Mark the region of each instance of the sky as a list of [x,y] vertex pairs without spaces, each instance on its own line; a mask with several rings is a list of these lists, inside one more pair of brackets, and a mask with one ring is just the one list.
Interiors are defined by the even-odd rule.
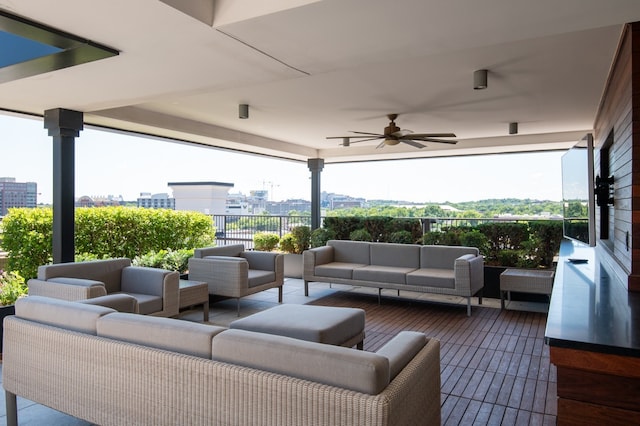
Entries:
[[[248,195],[251,190],[268,189],[270,200],[302,199],[310,200],[311,188],[310,172],[305,162],[295,162],[202,147],[99,130],[85,128],[75,142],[76,156],[76,197],[120,195],[127,201],[135,201],[142,192],[172,194],[167,182],[210,181],[231,183],[235,186],[228,192]],[[368,199],[388,199],[421,203],[461,202],[497,198],[514,198],[558,201],[562,200],[561,179],[561,152],[555,152],[404,160],[363,163],[325,164],[320,178],[322,191]],[[19,182],[34,182],[38,183],[38,203],[52,203],[52,139],[44,128],[42,120],[0,114],[0,177],[14,177]]]

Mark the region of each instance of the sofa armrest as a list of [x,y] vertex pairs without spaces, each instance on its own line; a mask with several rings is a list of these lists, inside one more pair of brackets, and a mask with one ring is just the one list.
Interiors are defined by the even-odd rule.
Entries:
[[48,280],[30,279],[27,283],[29,295],[42,296],[72,301],[80,300],[103,296],[107,294],[105,286],[102,282],[87,279],[58,277]]
[[129,266],[122,269],[121,284],[121,290],[123,293],[144,294],[163,297],[163,306],[162,311],[151,314],[158,316],[176,316],[179,311],[179,272],[155,268],[133,266]]
[[454,267],[455,281],[456,288],[463,290],[470,296],[475,294],[484,287],[484,258],[480,255],[476,256],[469,254],[456,258]]
[[221,288],[227,288],[231,286],[243,289],[248,289],[248,276],[249,264],[246,259],[238,257],[214,256],[208,256],[202,259],[196,258],[189,258],[189,279],[191,280],[207,282],[210,294],[215,294],[215,290]]
[[412,331],[401,331],[375,353],[384,356],[389,359],[390,373],[390,380],[393,380],[398,374],[414,357],[427,343],[428,339],[424,333]]
[[331,246],[323,246],[305,250],[303,253],[303,276],[311,276],[315,275],[315,268],[316,266],[328,263],[333,262],[334,254],[334,248]]

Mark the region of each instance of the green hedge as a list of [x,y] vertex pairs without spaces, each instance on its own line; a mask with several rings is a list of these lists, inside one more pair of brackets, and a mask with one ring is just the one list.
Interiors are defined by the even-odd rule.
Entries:
[[370,241],[389,242],[391,238],[398,238],[398,232],[404,231],[408,232],[410,236],[403,232],[403,240],[409,239],[414,243],[419,243],[422,236],[422,229],[420,219],[416,219],[396,218],[384,216],[372,216],[368,217],[326,217],[324,220],[324,228],[333,238],[346,240],[351,239],[351,235],[355,230],[360,238],[364,238],[366,234],[361,232],[362,229],[371,236]]
[[[76,208],[75,213],[75,250],[78,257],[85,259],[122,257],[133,258],[162,250],[190,249],[207,246],[213,244],[215,231],[210,217],[198,212],[120,207],[107,207],[103,208]],[[9,252],[9,269],[17,272],[27,279],[36,276],[38,266],[52,262],[52,224],[53,214],[51,209],[20,209],[10,209],[2,223],[4,235],[3,248]]]

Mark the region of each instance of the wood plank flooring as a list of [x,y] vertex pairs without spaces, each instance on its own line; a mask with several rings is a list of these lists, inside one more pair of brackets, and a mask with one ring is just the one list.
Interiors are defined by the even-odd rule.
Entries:
[[365,350],[375,351],[397,333],[402,330],[412,330],[424,332],[427,336],[439,339],[441,343],[441,400],[442,425],[555,425],[557,409],[556,396],[556,370],[549,360],[549,347],[543,343],[547,314],[521,311],[503,311],[493,308],[473,307],[472,316],[466,317],[466,306],[435,303],[398,298],[384,298],[379,306],[376,296],[351,292],[338,292],[311,303],[317,305],[359,307],[366,311]]

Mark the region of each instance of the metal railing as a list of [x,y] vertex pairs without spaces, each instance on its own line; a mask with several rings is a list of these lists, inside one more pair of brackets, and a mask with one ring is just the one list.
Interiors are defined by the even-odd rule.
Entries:
[[[243,215],[212,215],[216,231],[216,245],[244,244],[246,249],[253,249],[253,237],[255,233],[262,232],[274,233],[280,237],[289,232],[296,226],[311,226],[311,216],[265,216]],[[533,220],[562,220],[557,218],[550,218],[515,216],[511,216],[494,218],[412,218],[421,220],[423,232],[438,231],[451,227],[470,226],[476,226],[483,223],[494,222],[527,222]]]

